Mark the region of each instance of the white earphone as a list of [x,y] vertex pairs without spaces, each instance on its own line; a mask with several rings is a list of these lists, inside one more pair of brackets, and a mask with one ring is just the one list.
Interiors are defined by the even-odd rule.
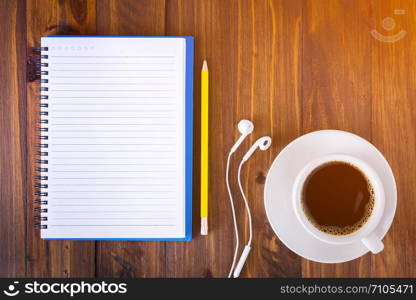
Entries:
[[244,200],[249,220],[249,234],[250,232],[249,240],[242,253],[236,267],[235,266],[237,258],[239,243],[239,237],[234,205],[233,199],[229,183],[229,169],[230,159],[232,155],[237,149],[248,135],[253,132],[254,126],[252,122],[248,120],[241,120],[238,124],[238,128],[241,134],[240,138],[236,142],[231,149],[228,155],[226,169],[226,184],[229,196],[233,219],[236,241],[233,261],[228,275],[229,279],[233,274],[233,277],[238,277],[243,267],[251,249],[252,235],[252,225],[251,212],[241,184],[241,177],[240,179],[242,165],[250,158],[257,148],[259,148],[264,151],[270,147],[272,140],[271,138],[267,136],[260,138],[254,143],[243,157],[238,168],[238,180],[239,188]]
[[234,204],[232,195],[229,183],[229,171],[230,159],[232,155],[241,144],[248,135],[253,131],[254,127],[253,123],[251,121],[242,119],[244,120],[239,121],[238,126],[239,132],[240,130],[241,135],[234,145],[232,147],[229,153],[227,158],[226,171],[226,184],[229,197],[233,220],[234,230],[236,240],[234,253],[233,260],[228,276],[230,278],[234,269],[237,257],[239,245],[239,241],[238,228],[235,212]]
[[260,148],[260,150],[264,151],[268,149],[271,145],[272,141],[271,137],[267,136],[266,136],[259,138],[251,147],[244,156],[242,160],[245,162],[250,158],[257,148]]
[[235,278],[239,277],[241,271],[249,254],[251,249],[252,239],[252,222],[251,211],[241,183],[241,170],[244,163],[250,158],[257,148],[260,148],[260,150],[265,151],[271,146],[272,140],[269,136],[265,136],[258,139],[251,147],[244,156],[239,165],[238,170],[238,183],[241,195],[242,195],[247,212],[248,217],[249,221],[249,239],[234,270],[233,277]]
[[241,134],[241,135],[234,145],[233,146],[230,151],[232,153],[234,153],[248,135],[252,133],[254,129],[254,126],[252,122],[248,120],[242,119],[244,120],[239,121],[238,125],[238,129]]

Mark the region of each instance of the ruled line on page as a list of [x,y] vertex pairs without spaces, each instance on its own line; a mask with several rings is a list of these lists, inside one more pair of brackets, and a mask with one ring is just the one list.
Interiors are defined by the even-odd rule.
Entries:
[[83,193],[98,193],[102,192],[107,193],[126,193],[137,192],[141,192],[146,193],[144,192],[153,193],[172,193],[176,191],[174,190],[167,190],[163,191],[157,190],[140,190],[124,191],[104,190],[59,190],[50,190],[51,193],[74,193],[78,192]]
[[159,86],[170,85],[174,85],[174,83],[168,82],[161,83],[159,82],[152,82],[140,83],[142,82],[134,83],[111,83],[99,82],[83,83],[75,82],[71,83],[69,82],[61,83],[53,82],[54,87],[55,86],[60,85],[88,85],[88,86],[92,85],[92,86],[96,85],[115,86],[120,86],[127,85],[125,86],[135,85],[133,86],[142,85],[154,85]]
[[[112,117],[102,116],[93,116],[95,117],[87,116],[78,117],[54,117],[50,118],[50,120],[59,119],[163,119],[171,120],[176,118],[174,117],[166,117],[158,116],[154,117],[150,116],[143,117],[139,116],[116,116]],[[173,123],[141,123],[139,124],[148,125],[176,125]],[[85,124],[86,125],[93,125],[95,124],[89,123]],[[131,125],[128,123],[126,124],[118,124],[121,125]],[[74,125],[81,125],[78,123],[76,124],[71,124]],[[59,122],[55,124],[59,125]],[[99,125],[101,124],[96,124]],[[130,124],[133,125],[135,124]]]
[[89,78],[93,79],[97,78],[116,79],[138,78],[142,79],[163,78],[176,78],[173,76],[54,76],[53,79],[59,78],[60,79],[79,78]]
[[[106,202],[108,203],[103,203],[101,202],[102,198],[95,199],[100,201],[100,203],[96,204],[75,204],[71,203],[67,204],[64,203],[54,204],[52,199],[51,203],[50,206],[63,206],[76,207],[83,206],[87,207],[104,206],[124,206],[124,204],[119,204],[117,201],[115,205],[115,203],[111,201]],[[177,204],[171,201],[167,202],[166,201],[155,203],[140,203],[129,201],[124,201],[133,205],[138,206],[158,206],[156,207],[163,206],[176,206]],[[110,198],[106,200],[120,200],[117,198]],[[87,200],[94,200],[92,199],[83,199],[84,201]],[[52,198],[55,200],[57,200],[57,198]],[[154,199],[153,201],[156,200],[160,200],[158,199]],[[70,200],[73,201],[75,200]]]
[[135,171],[129,170],[100,170],[86,171],[88,170],[72,171],[73,170],[63,171],[55,170],[52,172],[59,173],[64,173],[68,172],[69,173],[75,172],[88,173],[102,173],[115,172],[134,173],[132,172],[141,173],[172,173],[177,171],[171,170],[139,170]]
[[[121,218],[110,217],[106,218],[88,218],[88,220],[173,220],[176,218],[172,217],[127,217]],[[85,220],[86,218],[79,217],[75,218],[55,217],[49,217],[49,219],[48,221],[52,222],[55,220]]]
[[154,165],[153,160],[164,160],[161,164],[165,165],[163,162],[169,162],[169,160],[172,160],[176,158],[171,156],[165,157],[142,157],[138,156],[132,157],[88,157],[79,156],[81,157],[73,156],[51,156],[51,158],[59,160],[63,160],[78,161],[82,162],[84,160],[92,160],[93,162],[97,162],[101,161],[105,162],[111,160],[120,160],[121,162],[132,161],[145,162],[149,161],[149,165],[150,164]]
[[48,223],[48,228],[51,227],[174,227],[177,225],[171,224],[166,225],[158,224],[152,224],[146,225],[148,224],[134,225],[129,224],[127,225],[119,225],[99,224],[93,224],[95,225],[88,224],[66,225],[60,225],[52,224]]
[[[50,205],[48,204],[49,207],[97,207],[95,206],[102,207],[122,207],[125,205],[123,204],[94,204],[90,205],[76,204],[78,205],[70,204],[62,204]],[[129,204],[129,206],[158,206],[156,207],[163,206],[174,206],[177,204],[173,203],[167,203],[153,204],[149,204],[143,203],[145,204],[137,203],[131,203],[133,204]]]
[[53,152],[61,152],[72,153],[81,152],[79,153],[88,152],[98,152],[96,153],[105,152],[112,152],[110,153],[119,152],[130,152],[134,153],[141,152],[149,153],[156,152],[176,152],[173,150],[144,150],[146,151],[140,150],[126,150],[120,149],[122,150],[115,150],[117,151],[111,150],[68,150],[70,151],[64,150],[53,150]]
[[[109,163],[99,163],[93,164],[89,163],[81,164],[73,164],[70,163],[66,164],[55,164],[52,166],[138,166],[149,167],[153,166],[157,168],[161,166],[171,166],[169,167],[176,166],[175,162],[167,165],[162,163],[160,164],[151,163],[149,164],[125,164],[113,163],[115,164]],[[145,172],[149,172],[153,171],[151,169],[143,170],[139,170]],[[88,172],[98,172],[101,170],[92,170]],[[158,176],[157,179],[161,179],[163,178]],[[172,177],[167,177],[164,179],[168,179]],[[130,170],[130,171],[135,172],[135,170]],[[71,172],[74,170],[71,170],[67,172]],[[158,170],[154,170],[158,172],[160,171]],[[60,171],[64,171],[62,170],[57,170]],[[127,173],[129,170],[126,170]],[[117,170],[114,172],[118,172]],[[92,177],[87,177],[90,178]],[[148,177],[144,178],[145,179]]]
[[53,156],[53,158],[58,159],[67,159],[71,160],[88,159],[97,159],[107,160],[112,159],[131,160],[143,159],[146,160],[157,160],[164,159],[164,160],[168,159],[172,159],[175,157],[72,157],[68,156],[64,157]]
[[[170,106],[174,106],[174,103],[165,102],[151,103],[105,103],[101,102],[99,106],[118,106],[116,107],[125,106],[152,106],[164,106],[162,107]],[[53,106],[74,106],[72,105],[81,106],[93,106],[97,105],[93,103],[89,103],[85,101],[84,102],[76,103],[54,103]],[[111,112],[111,110],[103,110],[103,112]],[[53,109],[52,110],[52,105],[50,110],[57,111]],[[140,110],[143,111],[147,111],[145,110]],[[64,111],[66,110],[61,110]]]
[[[168,136],[104,136],[100,137],[94,136],[65,136],[67,137],[59,136],[55,136],[50,134],[49,137],[51,137],[54,139],[103,139],[112,138],[112,139],[116,138],[117,139],[155,139],[159,140],[160,139],[173,139],[176,137]],[[107,133],[107,131],[101,131],[99,132]],[[174,145],[176,144],[172,144],[170,145]],[[161,144],[156,144],[159,145]]]
[[57,112],[108,112],[112,113],[117,112],[147,112],[145,113],[154,112],[158,113],[161,112],[172,112],[176,110],[172,109],[146,109],[148,110],[141,109],[121,110],[122,109],[116,110],[100,110],[98,109],[94,110],[90,109],[84,110],[76,110],[70,109],[72,110],[60,109],[54,109],[52,108],[48,111]]
[[164,183],[136,183],[132,184],[120,183],[95,183],[83,184],[77,183],[73,184],[69,183],[65,184],[58,184],[54,183],[52,186],[52,190],[54,186],[109,186],[113,185],[120,186],[165,186],[173,186],[176,184],[162,182]]
[[50,89],[50,92],[173,92],[176,90],[174,89],[156,89],[158,90],[153,89],[149,89],[133,90],[120,89],[116,90],[106,90],[108,89],[102,90],[104,89],[98,90],[89,90],[71,89]]
[[78,64],[87,65],[135,65],[173,65],[176,63],[172,62],[130,62],[81,62],[75,62],[77,61],[71,62],[59,62],[55,61],[54,60],[53,65],[80,65]]
[[[173,211],[171,210],[138,210],[130,211],[132,210],[128,210],[124,211],[101,211],[98,213],[129,213],[133,212],[153,213],[158,212],[165,213],[169,213]],[[87,210],[81,211],[76,211],[62,210],[64,211],[57,210],[52,211],[55,213],[86,213],[91,212]]]
[[54,96],[56,95],[52,96],[51,95],[48,97],[52,97],[55,99],[60,99],[79,98],[86,98],[90,99],[94,98],[99,100],[104,99],[154,99],[159,98],[168,99],[172,99],[172,97],[166,96],[140,96],[142,97],[134,96],[131,97],[127,96],[121,96],[123,97],[117,96]]
[[74,72],[86,72],[84,71],[91,72],[101,72],[99,71],[112,72],[116,71],[123,72],[170,72],[175,71],[175,69],[51,69],[51,71],[61,72],[69,72],[67,71]]
[[57,57],[66,58],[75,58],[73,57],[80,58],[175,58],[175,56],[173,55],[128,55],[124,56],[118,55],[105,56],[99,55],[90,56],[84,55],[69,55],[71,56],[63,55],[51,55],[48,57],[55,58],[59,58]]
[[[105,133],[112,132],[137,132],[137,130],[61,130],[55,129],[50,133],[57,132],[107,132]],[[176,130],[172,129],[173,130],[168,129],[164,130],[155,130],[151,129],[153,130],[140,130],[140,133],[144,133],[145,132],[149,133],[162,132],[176,132]],[[160,136],[160,138],[163,138],[163,136]],[[55,125],[60,125],[58,124],[57,124]]]
[[121,197],[123,198],[117,197],[118,198],[110,197],[50,197],[54,200],[112,200],[116,199],[121,200],[174,200],[174,198],[170,197],[166,197],[161,196],[157,197],[141,197],[143,198],[137,197]]
[[162,193],[172,194],[176,191],[172,190],[167,190],[163,191],[157,190],[155,191],[154,189],[150,190],[139,190],[141,189],[135,190],[122,191],[108,190],[92,190],[94,191],[86,190],[88,191],[80,190],[73,191],[63,190],[58,190],[54,189],[49,191],[52,194],[69,192],[74,193],[78,192],[83,193],[133,193],[137,192],[142,193],[148,192],[146,193],[153,193],[155,192]]
[[54,123],[54,126],[60,126],[58,125],[69,126],[87,125],[96,126],[111,126],[122,125],[145,126],[171,126],[175,124],[171,123],[162,123],[164,124],[158,123]]
[[[77,146],[173,146],[177,144],[159,143],[161,144],[147,143],[127,143],[123,144],[119,143],[73,143],[51,143],[48,145],[57,146],[72,146],[70,145]],[[150,152],[153,150],[149,150]]]
[[[100,207],[123,207],[126,205],[124,204],[113,203],[109,202],[109,204],[102,203],[94,204],[48,204],[48,206],[55,207],[90,207],[92,208],[97,206]],[[170,202],[156,203],[138,203],[130,202],[129,206],[130,205],[140,207],[166,207],[164,206],[174,207],[178,204]],[[160,209],[158,208],[153,208],[158,210]]]
[[108,179],[112,180],[117,179],[128,179],[132,180],[139,179],[149,179],[153,180],[172,179],[176,179],[173,177],[149,177],[145,176],[147,177],[53,177],[58,180],[61,179],[69,180],[76,179],[74,180],[81,179]]

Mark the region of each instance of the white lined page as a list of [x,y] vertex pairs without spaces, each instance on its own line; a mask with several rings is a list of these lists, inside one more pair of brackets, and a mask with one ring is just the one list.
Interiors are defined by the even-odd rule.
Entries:
[[49,210],[41,215],[49,219],[41,223],[48,225],[41,233],[42,238],[114,238],[118,239],[141,238],[185,238],[185,40],[181,38],[150,38],[48,37],[42,39],[42,47],[48,47],[48,51],[41,52],[49,58],[42,60],[49,65],[41,68],[49,73],[41,77],[49,82],[41,84],[49,90],[41,92],[49,98],[41,101],[49,106],[41,109],[49,114],[41,118],[49,120],[41,126],[49,129],[42,134],[49,137],[41,143],[48,144],[47,164],[41,166],[49,170],[41,174],[49,177],[43,183],[48,185],[48,195],[41,198],[49,203],[43,207]]

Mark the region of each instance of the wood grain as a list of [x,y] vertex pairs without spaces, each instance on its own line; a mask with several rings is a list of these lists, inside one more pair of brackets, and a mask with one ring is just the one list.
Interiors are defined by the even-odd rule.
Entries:
[[[0,59],[2,68],[0,105],[2,137],[0,147],[0,240],[0,276],[59,277],[225,277],[232,260],[234,241],[230,210],[224,182],[226,154],[239,135],[236,126],[240,119],[247,118],[254,120],[255,130],[232,159],[232,188],[238,196],[236,169],[239,160],[250,144],[262,135],[271,135],[274,143],[269,151],[256,153],[244,167],[242,179],[254,216],[254,246],[242,275],[248,277],[415,277],[416,196],[414,192],[416,177],[416,89],[415,27],[416,2],[409,0],[255,0],[142,0],[90,0],[86,1],[42,0],[12,1],[0,0]],[[190,35],[195,37],[195,110],[193,242],[102,242],[44,241],[39,238],[39,232],[33,229],[34,157],[37,87],[33,70],[33,54],[27,47],[38,46],[42,35],[57,34],[121,35]],[[319,264],[300,258],[284,246],[274,234],[266,218],[263,205],[263,190],[266,173],[275,156],[291,141],[302,134],[326,128],[347,130],[366,138],[381,150],[393,168],[398,186],[398,202],[397,213],[391,229],[385,238],[385,250],[379,255],[367,255],[345,264]],[[210,234],[206,237],[199,236],[199,92],[201,63],[204,58],[208,60],[210,71]],[[235,196],[242,241],[248,239],[247,220],[241,197]],[[394,43],[385,43],[373,38],[370,33],[373,28],[385,35],[392,35],[403,29],[408,32],[403,39]],[[380,23],[387,17],[394,18],[396,27],[389,31]],[[394,9],[404,9],[405,15],[394,15]]]
[[[415,245],[416,225],[414,216],[416,211],[416,197],[414,192],[416,179],[416,105],[414,100],[416,95],[416,79],[415,75],[416,59],[414,55],[416,48],[414,41],[416,33],[416,28],[411,16],[416,15],[416,3],[412,1],[390,1],[379,7],[375,1],[371,5],[373,16],[371,20],[371,26],[387,36],[405,29],[408,33],[402,40],[392,43],[373,42],[371,62],[373,69],[371,73],[372,91],[372,109],[373,113],[372,122],[373,142],[383,153],[391,165],[395,176],[398,192],[398,200],[396,214],[392,227],[384,240],[386,250],[379,255],[374,256],[373,276],[416,277],[415,261],[416,249]],[[396,21],[396,27],[393,33],[382,29],[381,20],[391,15]],[[396,9],[403,9],[406,14],[395,16],[391,13]]]
[[[248,142],[237,155],[239,160],[257,138],[267,135],[271,136],[273,140],[272,146],[267,152],[257,151],[245,165],[242,177],[242,182],[252,210],[254,231],[253,248],[242,276],[251,277],[297,277],[301,275],[301,259],[283,245],[275,235],[268,222],[265,212],[263,198],[265,178],[268,170],[275,157],[282,148],[301,133],[301,79],[300,66],[302,59],[302,54],[300,45],[302,24],[301,16],[302,8],[301,1],[264,1],[260,3],[256,1],[239,1],[239,44],[237,49],[239,58],[237,73],[238,74],[236,108],[237,112],[236,119],[247,118],[252,120],[255,125],[255,129]],[[246,215],[244,224],[245,232],[243,240],[248,241],[248,219]],[[235,126],[227,130],[236,132]],[[238,200],[243,208],[241,196]]]
[[88,35],[94,35],[96,32],[96,0],[73,0],[69,1],[65,0],[59,0],[57,8],[57,34]]
[[164,35],[165,29],[165,0],[159,0],[133,1],[101,0],[97,4],[97,19],[98,33],[102,35],[136,35],[151,36]]
[[26,234],[25,221],[27,212],[26,207],[26,187],[25,183],[26,163],[27,158],[25,137],[27,132],[25,123],[26,119],[25,113],[26,109],[25,82],[26,78],[25,69],[26,56],[25,51],[26,40],[25,33],[25,2],[0,1],[0,41],[0,56],[1,76],[0,85],[1,95],[0,116],[1,139],[0,162],[0,203],[1,207],[0,230],[0,239],[3,244],[0,248],[0,277],[16,277],[25,276],[26,264],[25,258],[26,254],[25,243]]

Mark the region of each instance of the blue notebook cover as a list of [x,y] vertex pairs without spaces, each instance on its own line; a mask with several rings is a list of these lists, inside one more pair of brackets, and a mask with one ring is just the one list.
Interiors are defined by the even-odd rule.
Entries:
[[104,38],[108,37],[127,38],[183,38],[186,42],[186,77],[185,81],[186,86],[185,95],[185,140],[186,138],[185,153],[186,156],[185,161],[185,209],[185,238],[131,238],[127,239],[107,238],[87,238],[65,239],[45,239],[48,240],[119,240],[142,241],[188,241],[192,240],[192,180],[193,158],[193,81],[194,47],[194,38],[190,36],[90,36],[68,35],[47,35],[47,37],[87,37],[85,38],[96,37]]

